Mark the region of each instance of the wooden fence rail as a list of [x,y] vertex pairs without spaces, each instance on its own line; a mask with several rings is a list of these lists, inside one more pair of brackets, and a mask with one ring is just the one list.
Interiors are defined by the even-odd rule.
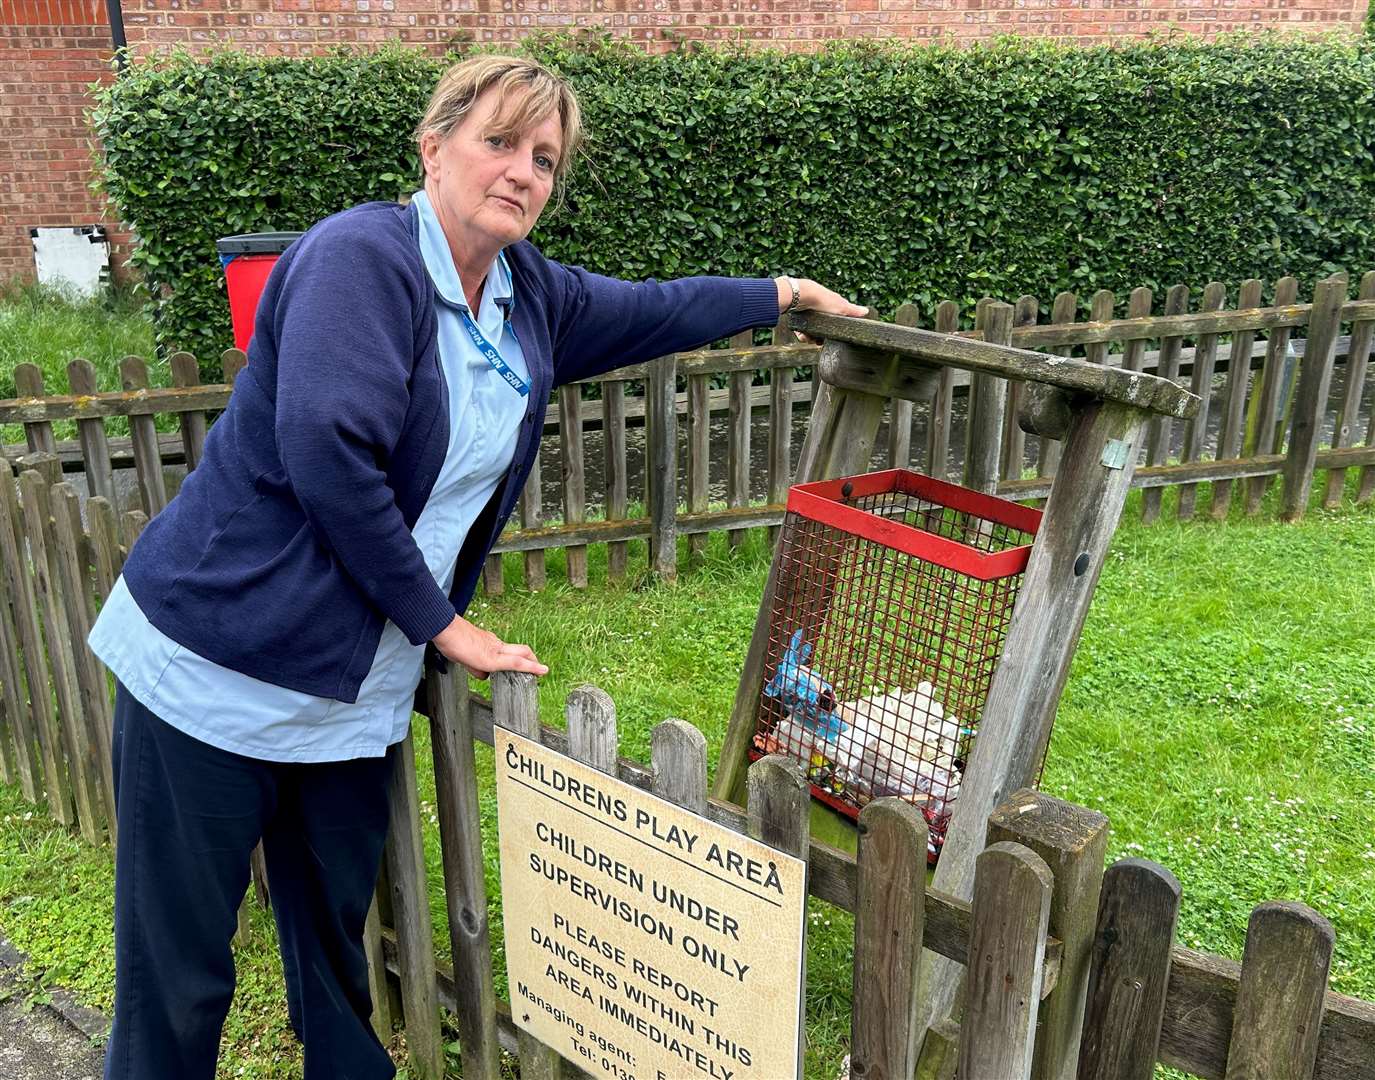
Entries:
[[[1215,281],[1203,289],[1195,312],[1190,288],[1172,286],[1155,315],[1151,289],[1134,289],[1120,319],[1115,295],[1101,289],[1085,302],[1068,292],[1049,303],[1050,322],[1036,322],[1043,305],[1031,295],[1018,299],[1011,327],[995,329],[1006,344],[1174,378],[1189,385],[1204,400],[1198,416],[1186,421],[1154,420],[1134,484],[1145,489],[1141,511],[1148,522],[1163,512],[1163,488],[1179,488],[1175,512],[1181,519],[1196,516],[1198,483],[1212,484],[1208,515],[1225,518],[1238,484],[1246,514],[1258,513],[1274,476],[1285,479],[1280,512],[1291,520],[1303,513],[1316,469],[1328,470],[1322,499],[1328,507],[1340,502],[1348,470],[1357,469],[1357,500],[1368,503],[1375,493],[1375,421],[1361,422],[1375,322],[1375,271],[1363,275],[1352,299],[1344,275],[1317,284],[1313,303],[1298,303],[1299,285],[1292,277],[1275,281],[1269,307],[1261,307],[1262,282],[1243,282],[1233,309],[1223,307],[1227,289]],[[586,585],[588,545],[607,544],[607,577],[616,582],[628,573],[627,541],[648,539],[652,570],[666,577],[675,573],[678,535],[687,536],[689,555],[701,554],[707,534],[723,530],[736,545],[749,529],[780,523],[791,470],[794,411],[810,401],[816,384],[794,381],[795,370],[815,363],[817,350],[779,327],[769,345],[753,346],[740,334],[727,349],[703,350],[626,368],[587,381],[601,399],[583,399],[583,384],[562,388],[546,422],[546,438],[557,444],[561,483],[558,509],[544,505],[538,468],[520,502],[519,523],[503,536],[483,575],[489,593],[504,588],[502,552],[523,552],[524,585],[537,590],[547,581],[545,551],[564,548],[569,583]],[[20,398],[0,403],[0,423],[23,424],[26,453],[58,454],[63,471],[84,473],[86,492],[150,517],[164,506],[184,468],[194,468],[212,415],[223,409],[246,358],[233,349],[222,356],[225,383],[200,386],[194,359],[183,352],[170,358],[173,387],[150,388],[146,363],[132,356],[121,363],[121,390],[100,391],[92,365],[79,359],[68,365],[69,394],[46,395],[41,374],[30,364],[15,371]],[[871,464],[907,466],[950,477],[952,438],[962,441],[963,476],[1016,499],[1045,498],[1059,459],[1056,440],[1027,438],[1017,423],[1018,409],[1034,390],[993,380],[983,395],[973,393],[965,418],[957,411],[957,396],[985,378],[943,368],[925,405],[895,398],[890,407],[887,436],[877,443]],[[981,339],[988,332],[975,312],[972,329],[960,329],[960,309],[948,300],[935,308],[932,325],[940,332]],[[752,420],[766,412],[768,445],[762,477],[751,477]],[[638,485],[631,472],[627,428],[639,422],[644,428],[644,474]],[[602,438],[601,482],[590,484],[586,440]],[[115,417],[127,417],[129,436],[110,437],[104,424]],[[921,325],[915,306],[903,305],[894,317],[900,325]],[[74,421],[76,438],[58,442],[53,424]],[[157,417],[174,417],[176,431],[157,432]],[[710,424],[724,413],[723,435],[713,439]],[[645,507],[639,516],[628,516],[636,492]],[[125,468],[133,470],[134,484],[116,485]],[[978,404],[984,400],[1007,405],[993,414]],[[1337,404],[1329,405],[1331,387],[1341,388]],[[712,477],[722,498],[711,503]]]
[[[144,523],[174,494],[180,473],[168,463],[194,468],[213,416],[226,405],[246,357],[233,349],[221,357],[225,383],[202,387],[194,359],[183,352],[170,358],[174,387],[150,388],[146,363],[131,356],[120,365],[121,389],[100,391],[93,365],[77,359],[68,366],[69,394],[48,396],[36,366],[19,365],[15,383],[23,397],[0,403],[0,423],[22,423],[26,444],[5,455],[11,482],[0,484],[0,589],[6,597],[0,622],[0,774],[93,841],[105,837],[111,812],[104,673],[80,644]],[[1357,500],[1375,497],[1375,418],[1360,427],[1375,325],[1375,271],[1363,275],[1354,300],[1341,276],[1317,284],[1313,304],[1297,304],[1298,284],[1290,277],[1274,282],[1272,307],[1261,307],[1262,283],[1243,282],[1235,310],[1222,309],[1223,287],[1210,283],[1196,312],[1189,313],[1189,289],[1171,288],[1158,316],[1149,289],[1134,289],[1121,319],[1114,295],[1101,289],[1088,301],[1089,322],[1075,322],[1079,298],[1063,293],[1050,304],[1053,323],[1036,324],[1037,299],[1020,297],[1010,323],[960,330],[960,311],[948,300],[934,310],[934,328],[957,339],[995,334],[1001,343],[1069,355],[1079,349],[1091,363],[1169,374],[1216,398],[1183,424],[1180,461],[1169,464],[1171,429],[1159,424],[1133,482],[1145,490],[1144,515],[1161,513],[1163,488],[1179,487],[1178,515],[1197,514],[1197,484],[1211,483],[1210,516],[1226,517],[1235,487],[1247,513],[1257,512],[1271,477],[1284,477],[1281,512],[1290,519],[1302,514],[1316,469],[1328,470],[1324,503],[1340,500],[1348,470],[1357,470]],[[597,377],[601,401],[583,399],[578,386],[562,388],[546,429],[560,447],[560,523],[545,525],[538,469],[522,495],[518,525],[503,536],[483,576],[490,592],[503,588],[502,552],[522,552],[526,586],[539,589],[547,579],[545,552],[563,547],[571,584],[586,584],[588,546],[606,544],[609,579],[628,574],[627,542],[648,539],[651,569],[666,578],[676,572],[678,535],[698,554],[708,533],[724,530],[736,543],[747,529],[778,526],[791,473],[794,409],[809,399],[817,383],[794,383],[794,370],[817,361],[817,350],[779,327],[769,344],[681,354]],[[989,386],[972,396],[969,420],[961,425],[954,409],[958,390],[971,387],[970,376],[944,367],[924,404],[895,399],[887,437],[877,440],[873,464],[911,465],[948,477],[952,435],[963,426],[966,480],[1021,500],[1046,497],[1055,472],[1054,440],[1025,438],[1014,418],[1018,398],[1032,405],[1036,388]],[[762,504],[750,500],[750,418],[767,409],[768,442]],[[644,516],[630,517],[632,484],[627,427],[639,417],[645,421]],[[595,428],[603,441],[604,484],[589,486],[586,441]],[[80,470],[87,499],[57,480]],[[903,305],[895,321],[915,327],[921,320],[913,305]],[[724,506],[709,501],[712,474],[724,482]],[[127,417],[129,436],[110,437],[106,422]],[[59,442],[53,424],[73,421],[75,439]],[[711,423],[725,413],[725,437],[712,438]],[[1340,384],[1340,404],[1329,411],[1328,389]],[[158,417],[172,417],[176,430],[157,432]],[[1216,437],[1206,421],[1211,412],[1219,418]],[[768,385],[749,385],[762,372]],[[605,512],[589,521],[594,503]]]
[[[688,725],[670,719],[654,731],[651,767],[616,756],[614,703],[595,687],[575,690],[568,700],[565,732],[541,723],[530,677],[504,674],[495,680],[492,703],[458,693],[431,691],[434,730],[462,727],[469,738],[490,743],[495,723],[717,822],[807,857],[810,893],[856,914],[851,1077],[948,1076],[954,1067],[970,1078],[1079,1076],[1089,1080],[1150,1076],[1157,1060],[1206,1078],[1254,1076],[1375,1080],[1375,1005],[1326,991],[1332,936],[1330,924],[1300,904],[1261,904],[1255,911],[1241,965],[1172,944],[1181,890],[1163,867],[1134,858],[1103,868],[1108,823],[1101,815],[1032,791],[1018,791],[992,815],[972,905],[925,888],[925,822],[909,803],[878,799],[863,811],[861,845],[855,858],[806,837],[805,786],[792,764],[770,758],[755,764],[747,810],[707,799],[705,740]],[[480,868],[463,862],[458,853],[479,851],[475,814],[466,818],[467,844],[445,844],[444,888],[459,892],[464,944],[454,974],[431,962],[437,1002],[453,1012],[464,1043],[464,1076],[495,1076],[498,1050],[517,1054],[530,1076],[583,1075],[519,1032],[508,1005],[492,992]],[[918,960],[923,947],[970,964],[963,1019],[946,1044],[929,1038],[920,1057]],[[395,979],[406,971],[402,941],[421,936],[421,927],[383,929],[376,963]],[[439,790],[441,822],[454,814],[445,802],[453,792],[471,806],[476,797],[476,778],[469,767],[447,768]],[[408,1044],[417,1045],[412,1024],[439,1024],[427,1002],[420,1018],[407,1013]],[[467,718],[440,714],[450,708],[467,711]]]

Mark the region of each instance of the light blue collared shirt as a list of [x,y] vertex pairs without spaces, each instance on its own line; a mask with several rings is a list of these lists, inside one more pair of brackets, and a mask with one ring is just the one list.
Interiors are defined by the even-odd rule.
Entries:
[[[90,647],[136,699],[173,727],[216,747],[258,759],[287,762],[323,762],[381,755],[406,734],[423,662],[424,646],[412,646],[392,622],[385,623],[373,663],[354,704],[310,695],[261,681],[206,660],[164,635],[148,621],[120,577],[89,636]],[[448,592],[458,554],[468,531],[509,469],[526,401],[483,356],[464,324],[464,312],[471,314],[444,233],[423,190],[412,196],[418,210],[420,250],[436,291],[439,354],[448,395],[449,443],[442,468],[412,533],[440,588]],[[489,269],[475,322],[513,372],[528,383],[530,373],[508,317],[515,301],[509,268],[500,254]]]

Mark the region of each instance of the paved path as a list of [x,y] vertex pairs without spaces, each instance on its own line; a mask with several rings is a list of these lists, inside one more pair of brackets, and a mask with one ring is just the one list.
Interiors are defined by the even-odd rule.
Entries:
[[7,1080],[99,1080],[102,1070],[102,1054],[89,1038],[50,1007],[38,1004],[26,1011],[24,1002],[33,986],[19,977],[19,969],[12,965],[17,957],[0,938],[0,1006],[0,1076]]

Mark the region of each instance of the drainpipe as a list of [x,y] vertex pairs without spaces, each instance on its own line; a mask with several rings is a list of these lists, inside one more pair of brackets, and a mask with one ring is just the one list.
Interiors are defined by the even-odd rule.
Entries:
[[112,42],[116,52],[116,62],[118,70],[122,72],[127,67],[127,57],[125,51],[127,44],[122,14],[122,0],[106,0],[107,14],[112,36]]

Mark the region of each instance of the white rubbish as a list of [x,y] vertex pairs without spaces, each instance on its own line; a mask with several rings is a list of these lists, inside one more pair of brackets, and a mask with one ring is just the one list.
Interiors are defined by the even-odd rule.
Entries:
[[951,802],[958,793],[959,779],[955,764],[962,730],[958,716],[947,716],[931,682],[923,681],[916,688],[886,691],[837,705],[837,712],[848,727],[838,740],[834,759],[845,765],[853,775],[868,783],[874,797],[928,793],[944,802]]

